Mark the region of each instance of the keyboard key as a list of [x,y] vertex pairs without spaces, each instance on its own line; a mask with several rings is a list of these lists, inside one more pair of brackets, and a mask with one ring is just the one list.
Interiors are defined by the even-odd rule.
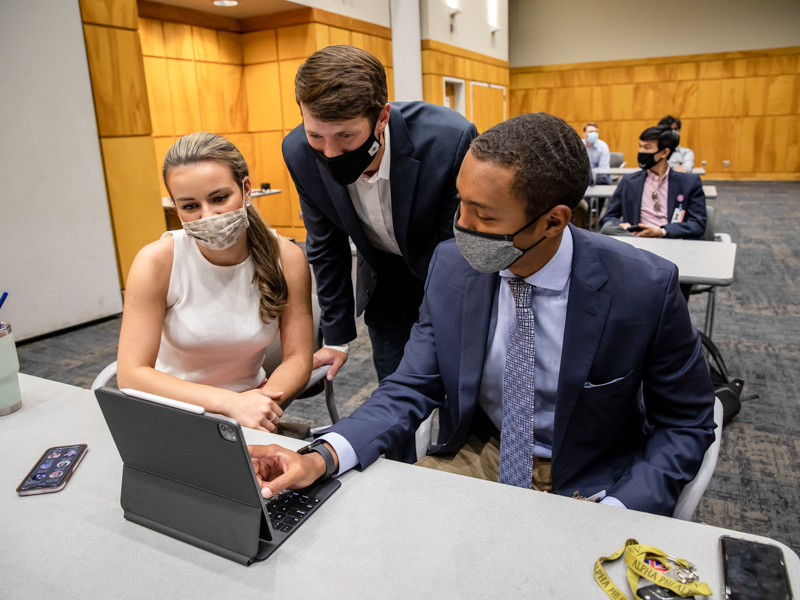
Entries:
[[293,528],[292,526],[287,524],[284,524],[280,526],[279,531],[284,532],[291,532]]
[[302,518],[307,515],[307,512],[302,511],[294,509],[290,509],[286,514],[292,517],[298,518],[298,519]]
[[278,513],[273,516],[274,515],[271,515],[271,519],[273,523],[279,522],[283,520],[285,516],[283,513]]

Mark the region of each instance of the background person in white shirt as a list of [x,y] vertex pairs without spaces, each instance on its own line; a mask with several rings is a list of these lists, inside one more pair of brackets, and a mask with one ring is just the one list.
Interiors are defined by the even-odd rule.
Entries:
[[[599,129],[596,123],[590,122],[584,126],[582,139],[589,155],[590,165],[591,169],[600,168],[610,168],[610,153],[609,146],[603,140],[599,139]],[[590,185],[607,185],[611,183],[611,177],[608,175],[600,175],[595,180],[593,172],[590,181]]]
[[[681,145],[680,142],[668,159],[670,168],[676,171],[681,172],[691,173],[694,167],[695,161],[694,152],[690,149]],[[668,115],[660,120],[659,125],[669,125],[673,131],[677,131],[680,135],[681,125],[681,120]]]

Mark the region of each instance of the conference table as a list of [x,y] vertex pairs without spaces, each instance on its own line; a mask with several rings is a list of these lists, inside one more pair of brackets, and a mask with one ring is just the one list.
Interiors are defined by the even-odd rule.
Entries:
[[[0,598],[54,597],[63,598],[361,598],[471,598],[524,597],[606,599],[593,577],[594,561],[620,548],[629,537],[693,561],[702,580],[720,597],[718,541],[723,533],[775,544],[783,550],[791,579],[800,582],[800,559],[789,547],[762,537],[505,486],[381,459],[362,472],[352,471],[341,476],[342,487],[266,561],[246,567],[125,520],[119,502],[122,464],[92,391],[20,374],[23,403],[21,410],[0,419],[0,450],[2,454],[0,516],[3,543],[0,555]],[[88,443],[88,454],[65,489],[57,493],[19,498],[14,489],[48,446]],[[245,429],[248,443],[276,443],[295,449],[305,442]],[[608,566],[608,574],[622,591],[628,591],[622,560]]]

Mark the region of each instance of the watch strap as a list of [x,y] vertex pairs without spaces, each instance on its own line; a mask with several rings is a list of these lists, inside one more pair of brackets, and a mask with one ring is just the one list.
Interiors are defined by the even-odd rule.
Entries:
[[330,451],[324,444],[323,440],[315,440],[315,441],[298,451],[298,454],[307,454],[311,452],[317,452],[322,456],[325,462],[326,468],[325,474],[319,479],[322,481],[329,479],[335,471],[336,467],[333,455]]

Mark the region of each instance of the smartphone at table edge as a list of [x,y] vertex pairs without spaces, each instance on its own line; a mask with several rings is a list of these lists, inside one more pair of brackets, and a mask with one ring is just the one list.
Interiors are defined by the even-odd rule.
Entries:
[[88,446],[84,444],[74,444],[48,448],[43,454],[17,488],[17,493],[24,496],[60,492],[69,481],[88,450]]
[[627,230],[627,231],[632,233],[639,232],[643,231],[645,229],[643,227],[639,226],[630,226]]
[[779,546],[723,535],[719,540],[722,583],[722,597],[727,600],[792,600],[793,596],[783,553]]

